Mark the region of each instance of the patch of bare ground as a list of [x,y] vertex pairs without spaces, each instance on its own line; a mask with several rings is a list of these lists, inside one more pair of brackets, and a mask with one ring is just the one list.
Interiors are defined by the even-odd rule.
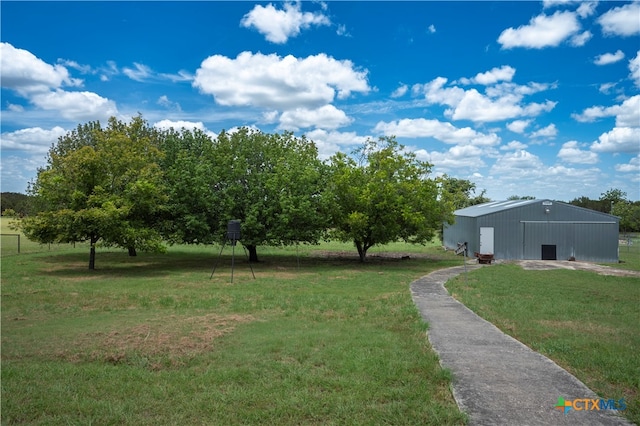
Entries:
[[[57,274],[63,274],[72,273],[73,275],[64,278],[70,282],[82,282],[90,280],[95,280],[103,278],[102,275],[91,273],[87,268],[86,263],[74,262],[69,262],[67,263],[62,263],[56,264],[40,269],[40,271],[46,275]],[[88,271],[83,274],[78,274],[77,271]]]
[[149,360],[149,368],[156,371],[166,365],[173,366],[180,365],[187,359],[213,349],[216,339],[233,332],[238,324],[254,321],[254,317],[250,315],[229,315],[207,314],[200,316],[182,316],[172,315],[167,317],[151,319],[141,324],[107,331],[82,334],[75,340],[73,348],[60,351],[57,356],[72,362],[87,361],[102,361],[114,364],[126,363],[133,357]]

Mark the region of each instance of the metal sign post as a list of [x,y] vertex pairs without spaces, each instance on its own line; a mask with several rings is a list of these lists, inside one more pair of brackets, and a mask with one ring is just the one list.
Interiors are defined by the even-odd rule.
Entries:
[[455,250],[455,254],[458,255],[461,253],[463,254],[464,276],[466,282],[467,269],[466,265],[467,249],[468,244],[469,243],[466,242],[462,243],[458,243],[457,245],[457,249]]

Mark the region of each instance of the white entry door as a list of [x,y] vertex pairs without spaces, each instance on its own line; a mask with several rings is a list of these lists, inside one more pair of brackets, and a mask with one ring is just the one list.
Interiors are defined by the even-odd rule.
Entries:
[[494,254],[494,227],[480,227],[480,254]]

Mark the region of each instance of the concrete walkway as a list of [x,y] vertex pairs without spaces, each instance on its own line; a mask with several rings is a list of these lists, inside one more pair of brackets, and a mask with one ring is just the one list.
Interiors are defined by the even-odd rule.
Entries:
[[[577,379],[552,361],[505,334],[492,324],[481,318],[450,296],[444,286],[445,282],[464,271],[464,266],[436,271],[411,283],[412,296],[423,318],[429,325],[427,334],[432,346],[440,358],[442,366],[452,372],[453,394],[461,410],[469,415],[469,425],[548,425],[632,425],[613,410],[571,410],[565,413],[555,407],[559,397],[569,400],[589,398],[594,400],[598,396]],[[480,265],[468,265],[467,270],[476,269]],[[578,409],[584,404],[577,403]]]

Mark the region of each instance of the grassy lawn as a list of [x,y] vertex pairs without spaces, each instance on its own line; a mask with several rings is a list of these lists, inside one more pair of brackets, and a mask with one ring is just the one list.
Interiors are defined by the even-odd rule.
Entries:
[[[234,284],[230,283],[231,271],[231,248],[227,246],[218,260],[220,247],[170,247],[168,254],[128,257],[125,251],[98,249],[95,271],[88,271],[87,245],[39,245],[22,238],[19,256],[14,237],[2,238],[1,324],[2,328],[2,424],[311,424],[464,424],[466,420],[451,397],[449,372],[442,370],[425,337],[425,327],[410,297],[409,283],[438,268],[461,265],[461,259],[438,248],[394,244],[369,250],[370,262],[360,265],[352,245],[335,243],[295,248],[259,248],[260,263],[254,266],[254,280],[240,246],[235,249]],[[453,294],[476,312],[576,375],[604,398],[626,398],[627,417],[640,424],[640,281],[633,278],[605,277],[582,271],[524,271],[513,264],[489,266],[446,284]],[[640,241],[620,249],[621,267],[640,270]],[[13,233],[2,220],[2,233]],[[212,268],[217,262],[216,272],[210,280]]]
[[[212,280],[210,275],[220,247],[172,247],[167,254],[129,258],[125,252],[98,250],[95,272],[87,270],[88,252],[86,247],[56,247],[37,253],[2,256],[2,424],[134,424],[139,425],[178,424],[358,424],[464,424],[465,420],[451,396],[449,372],[442,370],[425,337],[425,327],[410,297],[409,283],[435,269],[460,264],[460,260],[434,246],[420,249],[398,244],[371,251],[371,261],[363,265],[355,260],[355,249],[346,244],[329,246],[258,250],[262,261],[253,267],[257,278],[253,279],[241,249],[236,248],[234,283],[230,284],[231,250],[226,247]],[[431,258],[390,259],[382,256],[386,250],[430,254]],[[330,257],[315,250],[345,251],[342,257]]]
[[449,291],[461,302],[508,334],[550,358],[577,377],[604,399],[625,399],[628,408],[624,413],[631,421],[640,424],[640,278],[601,276],[592,272],[563,270],[527,271],[513,264],[498,264],[471,272],[466,278],[459,276],[445,284]]
[[[88,244],[79,244],[75,245],[71,244],[42,244],[28,240],[24,235],[12,228],[13,219],[4,217],[0,217],[0,224],[0,251],[2,257],[6,256],[17,255],[19,250],[20,254],[48,252],[56,252],[75,248],[86,247],[88,251]],[[20,237],[16,236],[20,233]]]
[[640,270],[640,234],[629,234],[627,235],[621,235],[620,239],[626,243],[619,246],[619,264],[615,265],[607,264],[610,266],[614,266],[621,269]]

